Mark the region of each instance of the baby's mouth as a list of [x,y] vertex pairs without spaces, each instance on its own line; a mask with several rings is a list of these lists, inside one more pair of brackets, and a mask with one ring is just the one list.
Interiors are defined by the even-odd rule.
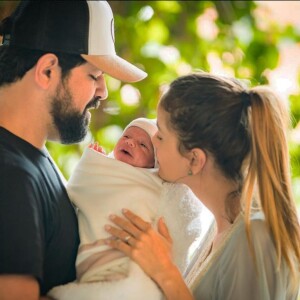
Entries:
[[120,151],[126,155],[128,155],[132,157],[131,153],[124,149],[120,149],[122,150]]

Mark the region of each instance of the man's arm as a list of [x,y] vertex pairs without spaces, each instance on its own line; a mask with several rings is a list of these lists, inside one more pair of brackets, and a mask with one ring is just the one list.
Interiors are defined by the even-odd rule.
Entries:
[[31,276],[19,275],[0,275],[0,299],[3,300],[36,300],[41,299],[41,300],[51,299],[46,297],[39,298],[39,286],[38,282],[35,278]]

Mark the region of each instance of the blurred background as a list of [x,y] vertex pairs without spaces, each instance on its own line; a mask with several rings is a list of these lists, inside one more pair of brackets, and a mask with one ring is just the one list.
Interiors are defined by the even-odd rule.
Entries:
[[[77,145],[61,145],[54,143],[48,143],[49,150],[64,174],[68,178],[86,146],[92,141],[98,141],[109,153],[125,127],[133,118],[140,117],[156,118],[156,106],[161,94],[172,80],[179,76],[197,70],[203,70],[218,74],[234,76],[247,81],[249,85],[268,84],[282,97],[282,101],[289,107],[292,121],[289,136],[292,178],[294,194],[299,208],[300,204],[300,48],[300,2],[296,1],[109,1],[115,16],[115,30],[116,50],[119,55],[147,71],[148,77],[140,83],[126,84],[112,78],[106,77],[109,93],[108,100],[96,111],[92,111],[93,115],[89,134],[83,142]],[[19,1],[0,1],[0,15],[1,19],[10,14]]]

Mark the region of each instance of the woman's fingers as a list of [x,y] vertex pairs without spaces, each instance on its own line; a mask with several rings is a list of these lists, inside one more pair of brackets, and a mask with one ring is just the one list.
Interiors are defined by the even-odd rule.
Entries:
[[107,231],[113,235],[114,236],[121,239],[125,239],[128,234],[138,239],[141,235],[141,231],[137,228],[136,228],[134,224],[131,223],[127,220],[123,218],[119,217],[115,215],[111,215],[109,218],[118,228],[110,226],[109,225],[105,227]]
[[150,223],[145,221],[130,211],[128,210],[123,210],[124,217],[120,217],[115,215],[110,216],[110,220],[117,226],[106,225],[105,229],[112,237],[105,240],[105,244],[115,249],[119,250],[139,264],[145,272],[147,274],[155,280],[160,273],[171,266],[173,266],[172,259],[172,250],[171,252],[172,241],[169,232],[165,223],[160,219],[158,224],[159,232],[153,229]]
[[[122,218],[117,216],[118,215],[112,215],[110,216],[110,220],[116,225],[137,239],[139,239],[141,235],[143,232],[147,232],[147,230],[151,228],[151,224],[148,222],[143,221],[143,220],[131,212],[127,210],[126,209],[123,213],[124,215],[127,219]],[[118,235],[122,234],[116,230],[116,231],[112,232],[116,237],[123,238],[117,235],[120,234]]]
[[106,225],[105,228],[106,231],[111,234],[114,239],[108,239],[107,244],[120,250],[124,252],[130,256],[131,252],[131,247],[136,247],[142,236],[146,239],[147,233],[150,233],[149,229],[152,229],[151,224],[145,221],[130,211],[125,209],[124,208],[123,213],[126,219],[116,215],[112,215],[108,218],[118,227],[115,227],[110,225]]
[[126,254],[126,255],[130,257],[132,249],[129,243],[130,242],[125,242],[125,241],[119,238],[115,238],[117,239],[107,239],[105,240],[105,244],[121,251]]
[[151,228],[151,224],[150,223],[145,221],[135,214],[129,210],[125,209],[123,209],[122,212],[125,217],[130,221],[138,228],[142,231],[145,232],[146,232]]

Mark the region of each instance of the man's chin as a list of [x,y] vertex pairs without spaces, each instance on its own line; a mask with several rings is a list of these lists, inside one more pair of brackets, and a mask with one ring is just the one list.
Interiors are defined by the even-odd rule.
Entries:
[[88,126],[84,127],[86,128],[81,128],[80,130],[76,131],[76,134],[72,131],[61,133],[60,138],[60,142],[63,144],[68,144],[79,143],[83,141],[87,134],[88,130]]

